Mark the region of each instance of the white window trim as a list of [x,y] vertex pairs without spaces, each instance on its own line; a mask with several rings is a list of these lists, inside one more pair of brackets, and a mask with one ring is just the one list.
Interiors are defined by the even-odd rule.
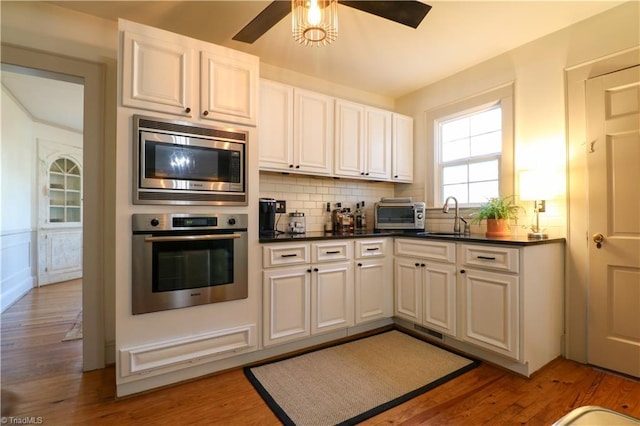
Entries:
[[[499,193],[503,196],[514,195],[514,109],[513,96],[514,86],[512,82],[505,85],[432,109],[425,113],[426,121],[427,152],[426,164],[430,166],[427,173],[427,183],[425,187],[425,199],[428,207],[440,207],[441,177],[439,162],[439,147],[437,143],[439,128],[439,123],[453,117],[458,116],[461,112],[468,113],[485,109],[497,104],[501,104],[502,112],[502,148],[501,159],[499,167],[500,181]],[[465,207],[474,207],[478,204],[460,204]]]

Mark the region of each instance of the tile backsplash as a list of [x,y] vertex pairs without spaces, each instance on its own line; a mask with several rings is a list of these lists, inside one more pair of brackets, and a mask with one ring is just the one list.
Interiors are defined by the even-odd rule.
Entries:
[[276,214],[277,228],[282,231],[286,231],[288,222],[288,214],[296,211],[305,213],[307,232],[323,231],[326,218],[326,203],[330,201],[332,210],[338,202],[354,211],[357,203],[364,201],[368,228],[373,228],[373,205],[383,197],[394,197],[394,184],[385,182],[373,182],[348,179],[338,179],[298,175],[287,175],[269,172],[260,172],[260,198],[273,198],[286,201],[287,213],[283,214]]

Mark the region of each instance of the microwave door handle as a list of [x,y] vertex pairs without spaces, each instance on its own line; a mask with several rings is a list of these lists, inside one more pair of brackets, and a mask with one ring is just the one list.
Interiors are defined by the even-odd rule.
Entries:
[[219,240],[234,239],[241,238],[240,234],[233,233],[233,234],[198,235],[180,236],[171,236],[151,237],[153,236],[145,237],[144,241],[149,243],[156,242],[165,242],[188,241],[215,240]]

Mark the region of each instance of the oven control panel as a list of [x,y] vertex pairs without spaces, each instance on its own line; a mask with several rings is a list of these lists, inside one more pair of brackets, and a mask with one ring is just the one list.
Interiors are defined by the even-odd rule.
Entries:
[[247,214],[223,214],[132,214],[132,228],[133,232],[157,231],[168,231],[204,229],[217,229],[222,230],[227,229],[231,230],[246,229],[248,221]]

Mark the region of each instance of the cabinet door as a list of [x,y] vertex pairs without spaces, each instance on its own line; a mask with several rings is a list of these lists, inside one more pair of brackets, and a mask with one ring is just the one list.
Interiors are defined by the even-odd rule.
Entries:
[[310,314],[309,310],[310,304],[310,288],[311,276],[308,266],[281,268],[263,271],[263,324],[264,346],[295,340],[310,335]]
[[447,264],[428,262],[422,268],[424,286],[423,289],[423,308],[424,312],[423,319],[423,324],[427,327],[451,336],[456,337],[456,267],[452,264]]
[[392,310],[389,302],[393,297],[393,283],[387,273],[386,263],[384,259],[376,259],[374,260],[363,260],[356,263],[355,274],[355,320],[356,324],[378,319],[392,317]]
[[461,288],[463,292],[462,303],[463,316],[462,339],[466,341],[492,351],[515,359],[519,358],[519,280],[517,276],[470,269],[466,269],[464,273],[460,274],[462,284]]
[[422,322],[422,272],[417,261],[413,259],[396,258],[394,271],[395,293],[395,303],[394,314],[399,317],[418,324]]
[[393,114],[392,163],[392,180],[399,182],[413,182],[413,118],[395,114]]
[[293,138],[293,117],[294,91],[293,87],[266,80],[260,80],[260,89],[258,129],[259,141],[259,166],[261,170],[290,171],[294,167],[293,162],[294,145]]
[[364,161],[365,145],[364,125],[365,109],[363,105],[358,104],[337,99],[335,107],[335,143],[334,174],[339,176],[360,177],[365,176],[366,169]]
[[384,110],[372,108],[366,108],[365,113],[366,133],[366,148],[365,153],[366,157],[365,161],[366,167],[365,174],[367,178],[379,180],[389,180],[391,176],[391,145],[392,113]]
[[353,326],[353,272],[351,262],[342,262],[317,265],[313,267],[311,310],[311,330],[312,334]]
[[333,98],[312,92],[296,89],[294,93],[294,157],[293,170],[297,172],[321,175],[330,175],[332,171],[333,119]]
[[258,81],[258,58],[253,56],[237,52],[231,52],[227,49],[223,49],[224,54],[207,51],[201,52],[200,65],[200,80],[201,117],[208,119],[251,125],[256,125],[256,120]]
[[122,102],[123,106],[170,113],[187,117],[192,117],[193,52],[190,48],[163,40],[128,32],[124,33],[122,84]]

